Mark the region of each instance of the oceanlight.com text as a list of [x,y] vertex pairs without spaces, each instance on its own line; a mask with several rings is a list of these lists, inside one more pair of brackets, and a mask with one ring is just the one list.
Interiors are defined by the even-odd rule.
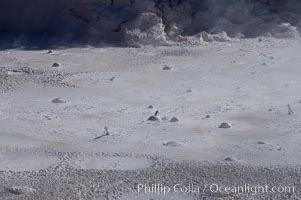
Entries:
[[157,183],[158,184],[138,184],[137,189],[138,193],[146,193],[161,194],[165,195],[168,193],[183,193],[181,194],[189,193],[206,193],[211,192],[209,193],[232,194],[241,194],[256,195],[270,193],[292,194],[296,192],[296,188],[293,186],[276,186],[248,184],[237,185],[233,185],[233,186],[214,183],[201,185],[193,184],[183,184],[165,185]]

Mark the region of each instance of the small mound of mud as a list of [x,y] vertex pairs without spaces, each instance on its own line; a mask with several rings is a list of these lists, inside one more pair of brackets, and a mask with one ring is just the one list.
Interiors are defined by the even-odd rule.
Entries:
[[52,100],[51,103],[58,104],[65,103],[68,101],[63,100],[60,98],[56,98]]
[[211,118],[211,114],[210,116],[209,114],[205,116],[205,119],[210,119]]
[[227,157],[223,159],[223,161],[228,162],[235,162],[240,161],[235,157]]
[[153,115],[155,116],[150,116],[148,119],[148,121],[161,121],[160,117],[158,116],[157,116]]
[[262,145],[264,145],[269,144],[267,142],[263,141],[257,141],[257,144]]
[[173,147],[182,146],[182,143],[177,142],[173,141],[167,141],[169,142],[164,142],[163,145],[165,146],[169,146]]
[[162,70],[167,71],[173,70],[173,67],[171,66],[165,65],[162,69]]
[[62,65],[60,63],[56,62],[52,64],[52,67],[57,68],[55,67],[60,67]]
[[173,117],[168,121],[171,122],[179,122],[181,120],[177,117]]
[[218,127],[218,128],[223,129],[228,129],[232,127],[233,126],[229,123],[228,123],[224,122],[226,123],[221,123]]
[[153,105],[150,105],[146,108],[151,109],[155,108],[154,107]]

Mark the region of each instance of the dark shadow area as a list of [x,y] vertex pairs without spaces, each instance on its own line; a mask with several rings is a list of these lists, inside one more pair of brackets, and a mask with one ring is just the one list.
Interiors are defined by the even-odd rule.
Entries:
[[76,47],[86,47],[88,44],[80,39],[82,38],[76,37],[66,38],[66,36],[53,35],[45,33],[19,33],[1,32],[0,35],[0,50],[16,49],[31,50],[37,50],[56,49],[60,49]]
[[129,0],[116,0],[118,1],[104,0],[87,1],[79,0],[0,0],[0,50],[11,49],[22,49],[26,50],[53,49],[91,46],[95,47],[112,46],[122,46],[122,39],[121,26],[136,15],[136,10],[140,12],[140,6],[133,8],[133,1]]
[[78,46],[85,46],[87,43],[86,39],[87,29],[89,23],[72,13],[76,8],[78,13],[83,14],[87,11],[85,9],[77,5],[75,0],[27,0],[29,1],[21,0],[0,0],[0,50],[11,49],[25,49],[29,50],[36,49],[61,48],[66,48]]
[[[95,0],[91,1],[81,0],[0,0],[0,50],[11,49],[21,49],[30,50],[67,48],[91,46],[95,47],[114,46],[134,46],[141,44],[151,45],[164,44],[169,40],[177,41],[177,36],[194,36],[204,31],[211,34],[225,32],[232,38],[240,35],[244,38],[256,37],[267,33],[281,23],[289,23],[293,26],[300,27],[301,23],[301,1],[297,0],[185,0]],[[291,31],[294,27],[286,26],[279,31]]]

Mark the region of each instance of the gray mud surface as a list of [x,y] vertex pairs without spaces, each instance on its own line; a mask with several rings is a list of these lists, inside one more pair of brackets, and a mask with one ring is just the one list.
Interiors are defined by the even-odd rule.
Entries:
[[[0,58],[0,200],[107,200],[118,199],[122,200],[203,199],[214,200],[251,199],[301,199],[300,130],[301,107],[300,56],[300,40],[265,39],[243,40],[239,42],[209,43],[197,47],[127,48],[82,48],[55,50],[53,54],[48,54],[44,51],[2,51]],[[160,184],[172,188],[176,183],[186,187],[191,184],[200,187],[200,192],[188,192],[161,194],[138,192],[138,184]],[[253,188],[249,191],[235,192],[215,191],[216,184],[222,188],[233,188],[247,185]],[[161,121],[152,121],[146,120],[156,112]],[[217,128],[222,123],[232,124],[229,128]],[[51,67],[54,62],[62,63],[59,67]],[[165,66],[171,66],[173,70],[161,70]],[[253,189],[259,187],[267,187],[267,191]],[[288,115],[288,105],[295,112]],[[169,121],[173,118],[180,119],[173,123]]]

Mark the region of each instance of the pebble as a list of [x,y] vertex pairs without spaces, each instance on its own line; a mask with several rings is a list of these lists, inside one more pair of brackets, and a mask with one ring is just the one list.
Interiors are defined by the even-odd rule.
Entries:
[[146,108],[151,109],[155,108],[154,107],[153,105],[150,105]]
[[206,119],[208,119],[212,117],[210,115],[206,115],[205,118]]
[[52,54],[53,52],[54,51],[50,50],[46,53],[48,54]]

